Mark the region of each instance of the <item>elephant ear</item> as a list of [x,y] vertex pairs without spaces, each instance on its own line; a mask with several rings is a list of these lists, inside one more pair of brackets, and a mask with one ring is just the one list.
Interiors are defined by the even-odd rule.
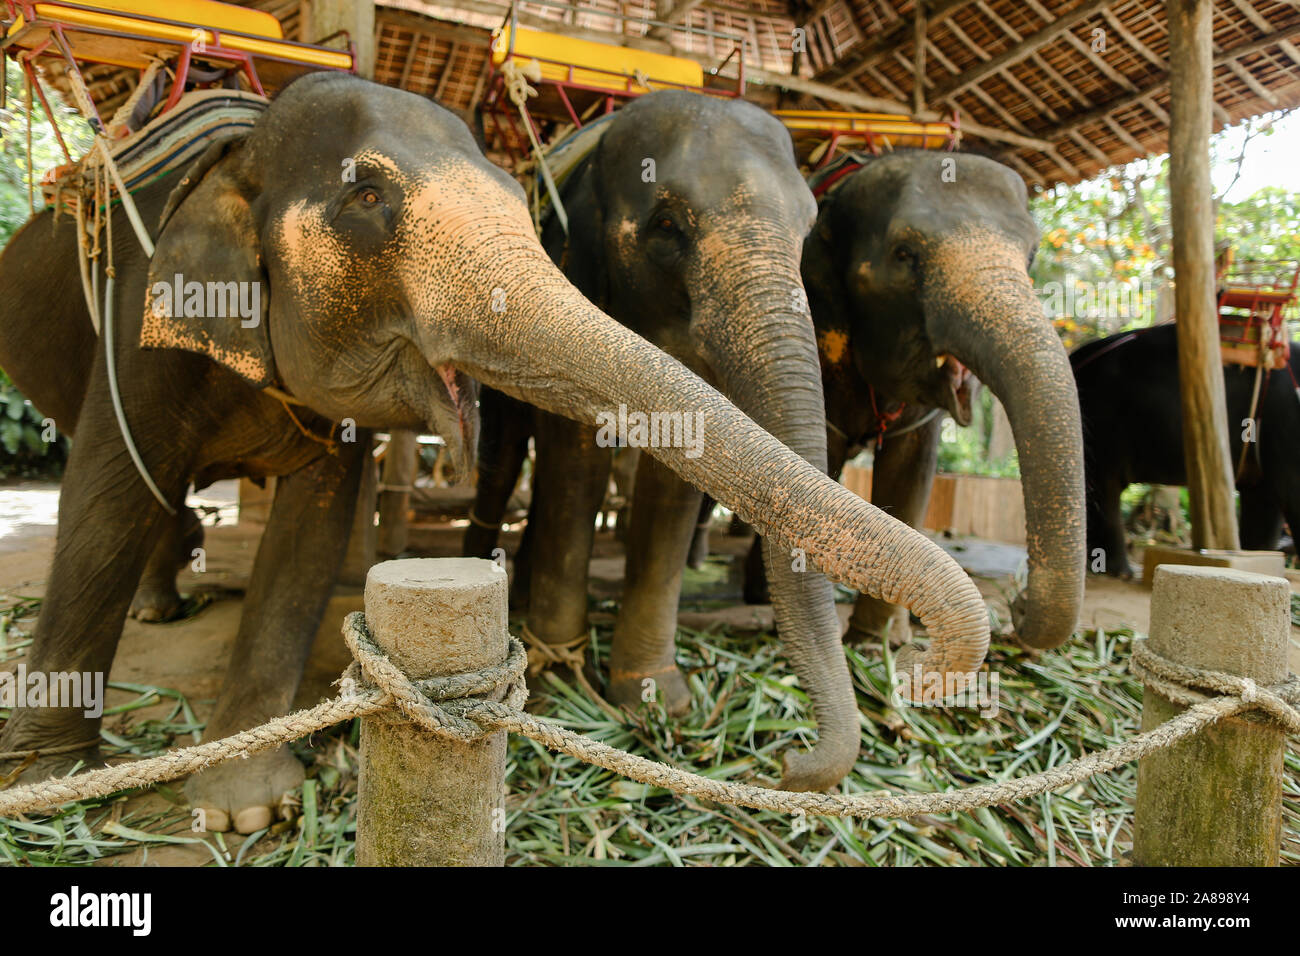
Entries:
[[847,307],[850,301],[842,272],[842,252],[836,245],[829,205],[834,199],[826,199],[817,219],[804,244],[801,263],[801,273],[815,324],[819,353],[825,375],[850,359],[851,325]]
[[[590,301],[602,309],[608,309],[609,288],[607,255],[602,247],[604,240],[604,217],[596,193],[593,167],[594,155],[586,157],[561,188],[569,224],[568,237],[564,233],[556,216],[552,215],[543,229],[542,242],[547,251],[574,286]],[[563,250],[557,258],[555,250]]]
[[215,142],[192,164],[169,197],[159,225],[161,229],[149,271],[140,344],[142,348],[177,348],[206,355],[261,388],[275,383],[276,373],[267,324],[269,289],[262,266],[261,247],[250,205],[257,192],[241,174],[242,136]]

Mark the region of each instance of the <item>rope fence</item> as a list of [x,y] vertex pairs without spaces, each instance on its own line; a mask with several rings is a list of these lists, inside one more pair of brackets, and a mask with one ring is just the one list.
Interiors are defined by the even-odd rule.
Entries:
[[[150,758],[0,791],[0,816],[8,817],[172,780],[227,761],[249,757],[356,717],[406,724],[439,741],[465,745],[499,732],[519,734],[553,750],[650,786],[719,803],[775,812],[858,818],[898,818],[974,810],[1022,800],[1065,788],[1171,747],[1232,716],[1246,715],[1285,734],[1300,736],[1300,680],[1293,673],[1271,687],[1225,672],[1180,664],[1154,651],[1147,640],[1134,644],[1130,669],[1153,692],[1186,710],[1128,740],[1044,771],[1010,780],[931,794],[836,794],[788,791],[713,779],[609,746],[525,712],[528,655],[521,641],[507,635],[508,648],[504,661],[449,676],[414,679],[375,641],[363,612],[346,617],[342,634],[355,660],[337,681],[341,695],[312,707],[271,720],[254,729]],[[371,590],[367,586],[367,609],[371,608]]]

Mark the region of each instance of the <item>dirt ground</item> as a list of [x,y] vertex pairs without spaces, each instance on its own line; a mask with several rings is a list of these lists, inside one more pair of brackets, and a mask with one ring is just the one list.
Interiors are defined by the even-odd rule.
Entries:
[[[200,503],[218,523],[206,530],[206,570],[201,575],[187,569],[179,576],[181,593],[201,595],[208,603],[191,618],[168,624],[145,624],[127,619],[110,680],[172,688],[187,696],[199,720],[207,719],[223,678],[261,530],[260,526],[238,522],[234,483],[221,483],[206,491]],[[42,596],[54,549],[58,486],[49,482],[0,482],[0,595]],[[703,628],[721,623],[736,629],[770,629],[773,621],[770,606],[746,606],[739,599],[744,540],[714,533],[713,553],[734,556],[711,561],[705,574],[692,576],[695,607],[685,606],[678,618],[684,627]],[[332,694],[331,684],[351,660],[340,635],[343,616],[362,607],[361,589],[338,587],[330,603],[294,706],[307,707]],[[1148,630],[1149,591],[1139,582],[1089,576],[1080,624],[1087,628]],[[1006,619],[1006,596],[1014,591],[1014,573],[1025,553],[1021,548],[970,539],[939,541],[973,576],[982,591]],[[623,569],[622,549],[610,533],[599,534],[591,568],[591,591],[596,597],[617,597]],[[464,522],[416,525],[411,531],[410,552],[426,556],[458,555]],[[149,849],[146,861],[152,865],[201,865],[211,862],[211,853],[197,845]],[[131,810],[163,808],[164,797],[152,793],[129,801]],[[146,860],[145,850],[105,860],[106,865],[138,865]],[[1300,631],[1293,629],[1291,668],[1300,672]],[[130,712],[132,721],[163,714],[170,704]],[[110,689],[107,707],[135,697]],[[0,667],[14,668],[18,662],[0,647]],[[503,546],[512,553],[517,541],[517,531],[504,536]],[[227,834],[226,843],[233,855],[241,839]],[[852,605],[838,605],[842,618],[846,620]]]

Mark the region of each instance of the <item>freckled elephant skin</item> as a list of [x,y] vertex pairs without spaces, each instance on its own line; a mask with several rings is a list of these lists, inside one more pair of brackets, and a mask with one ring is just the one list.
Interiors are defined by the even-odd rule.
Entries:
[[[794,163],[788,132],[753,106],[676,92],[659,92],[639,98],[611,120],[596,150],[565,183],[562,192],[570,228],[566,237],[553,219],[542,236],[548,251],[580,290],[621,322],[708,379],[750,417],[821,473],[826,467],[824,412],[816,344],[798,269],[802,241],[816,209]],[[488,443],[475,516],[488,526],[498,522],[517,469],[505,457],[535,430],[537,461],[526,558],[531,562],[528,619],[533,634],[555,644],[586,631],[586,577],[594,515],[603,493],[609,451],[592,447],[590,429],[542,415],[535,423],[512,422],[503,410],[500,434]],[[627,575],[611,656],[609,698],[635,707],[649,678],[673,713],[689,707],[689,691],[674,661],[674,642],[682,570],[699,508],[699,490],[713,490],[673,461],[671,471],[644,455],[637,472],[628,540]],[[787,753],[783,786],[818,790],[836,784],[853,765],[859,747],[858,718],[828,580],[799,567],[791,548],[805,546],[789,539],[771,543],[766,558],[780,636],[818,720],[818,743],[808,754]],[[786,477],[762,490],[810,519],[825,505],[821,484]],[[487,554],[496,538],[490,526],[469,531],[466,553]],[[958,652],[939,651],[931,649],[948,663],[983,656],[977,640]],[[627,407],[635,412],[688,408],[642,397]],[[575,356],[596,369],[608,364],[600,349],[583,348]],[[659,381],[659,373],[634,375],[624,385],[634,393]],[[705,460],[710,461],[718,426],[707,418]],[[737,475],[765,460],[746,448]],[[724,469],[723,504],[739,490]]]
[[[1037,243],[1037,229],[1028,214],[1024,184],[1011,169],[982,157],[904,150],[867,162],[822,203],[818,221],[805,245],[802,269],[816,324],[829,423],[832,473],[838,473],[845,460],[885,430],[873,471],[873,501],[909,524],[919,525],[924,516],[936,462],[939,422],[905,434],[900,432],[936,406],[967,420],[972,384],[946,356],[952,356],[985,382],[1004,403],[1015,435],[1025,497],[1029,567],[1027,590],[1012,603],[1018,638],[1031,647],[1053,647],[1070,638],[1084,589],[1082,450],[1077,397],[1065,353],[1032,290],[1026,267]],[[907,616],[865,595],[854,610],[850,634],[906,636]],[[882,420],[902,404],[902,416],[890,424]]]

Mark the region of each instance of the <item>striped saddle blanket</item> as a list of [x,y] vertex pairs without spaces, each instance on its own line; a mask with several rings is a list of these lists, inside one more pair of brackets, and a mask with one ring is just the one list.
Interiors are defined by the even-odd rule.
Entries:
[[[156,117],[135,133],[117,142],[110,150],[127,191],[133,193],[175,169],[189,165],[213,142],[249,130],[270,102],[264,97],[236,90],[203,90],[185,93],[173,108]],[[93,150],[79,162],[47,172],[42,188],[47,205],[75,213],[79,203],[88,202],[96,179],[103,180],[99,151]]]

